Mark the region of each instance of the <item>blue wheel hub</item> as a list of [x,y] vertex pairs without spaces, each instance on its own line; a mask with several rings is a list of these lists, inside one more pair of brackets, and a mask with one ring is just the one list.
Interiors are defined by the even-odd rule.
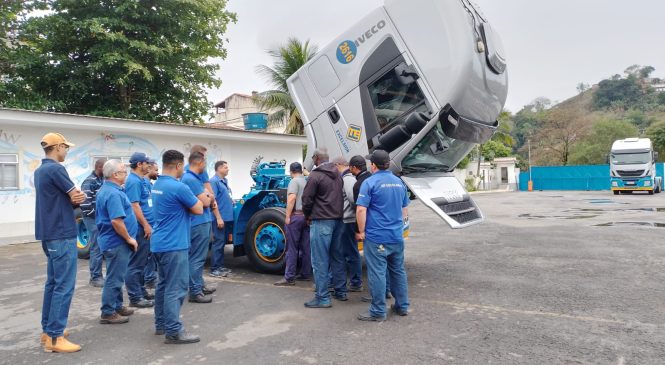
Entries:
[[285,236],[281,228],[273,223],[264,223],[257,232],[255,238],[255,245],[257,251],[263,260],[273,262],[277,261],[283,254],[285,247]]
[[85,225],[82,220],[77,224],[77,236],[78,240],[77,245],[78,248],[85,248],[88,244],[89,235],[88,237],[88,231]]

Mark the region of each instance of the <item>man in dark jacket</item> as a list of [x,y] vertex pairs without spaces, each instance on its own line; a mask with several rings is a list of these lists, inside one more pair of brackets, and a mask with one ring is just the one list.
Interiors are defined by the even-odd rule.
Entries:
[[329,280],[328,275],[329,267],[332,272],[332,283],[335,289],[334,296],[337,300],[347,301],[347,295],[345,267],[340,237],[343,227],[343,211],[344,203],[342,178],[334,164],[330,163],[328,154],[325,149],[317,149],[313,155],[313,162],[317,167],[309,174],[302,198],[303,212],[307,220],[311,220],[310,237],[310,242],[313,272],[315,280],[316,291],[315,298],[304,304],[309,308],[327,308],[331,307],[330,295],[328,289]]
[[97,241],[98,235],[98,230],[95,222],[96,214],[96,195],[104,182],[103,173],[103,166],[107,159],[98,159],[95,163],[94,170],[84,181],[81,186],[81,190],[85,193],[87,197],[85,202],[80,205],[82,215],[84,224],[88,232],[88,240],[90,259],[89,257],[90,285],[94,287],[103,287],[104,281],[102,271],[103,256]]

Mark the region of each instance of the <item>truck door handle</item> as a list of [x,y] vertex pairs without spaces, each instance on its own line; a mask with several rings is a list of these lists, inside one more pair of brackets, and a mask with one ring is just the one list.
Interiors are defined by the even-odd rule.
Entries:
[[336,108],[337,107],[334,107],[328,111],[328,114],[333,124],[335,124],[339,121],[340,117],[340,115]]

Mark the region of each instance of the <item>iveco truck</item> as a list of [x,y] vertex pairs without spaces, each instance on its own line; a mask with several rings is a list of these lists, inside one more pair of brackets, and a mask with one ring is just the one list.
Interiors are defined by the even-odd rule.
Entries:
[[655,161],[657,157],[657,152],[654,152],[650,139],[646,138],[626,138],[628,139],[618,140],[614,142],[611,149],[610,158],[611,189],[615,195],[622,193],[631,193],[634,191],[647,191],[649,194],[660,193],[662,189],[662,177],[657,175]]
[[383,6],[373,11],[330,43],[287,81],[290,93],[300,113],[308,140],[308,154],[320,147],[327,148],[331,157],[365,155],[377,149],[388,151],[391,158],[391,170],[403,180],[411,192],[453,228],[462,228],[482,221],[484,216],[452,172],[475,145],[489,140],[498,126],[497,118],[506,100],[508,84],[506,58],[500,37],[473,3],[466,0],[386,0]]

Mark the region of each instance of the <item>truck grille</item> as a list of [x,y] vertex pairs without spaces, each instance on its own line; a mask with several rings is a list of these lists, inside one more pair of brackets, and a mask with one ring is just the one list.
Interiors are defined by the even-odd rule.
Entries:
[[617,170],[617,173],[622,177],[639,177],[643,175],[644,174],[644,170],[629,171],[621,170]]
[[479,210],[475,206],[471,200],[467,200],[459,202],[449,203],[443,198],[435,198],[431,200],[445,213],[450,217],[456,221],[461,224],[476,220],[481,218]]

